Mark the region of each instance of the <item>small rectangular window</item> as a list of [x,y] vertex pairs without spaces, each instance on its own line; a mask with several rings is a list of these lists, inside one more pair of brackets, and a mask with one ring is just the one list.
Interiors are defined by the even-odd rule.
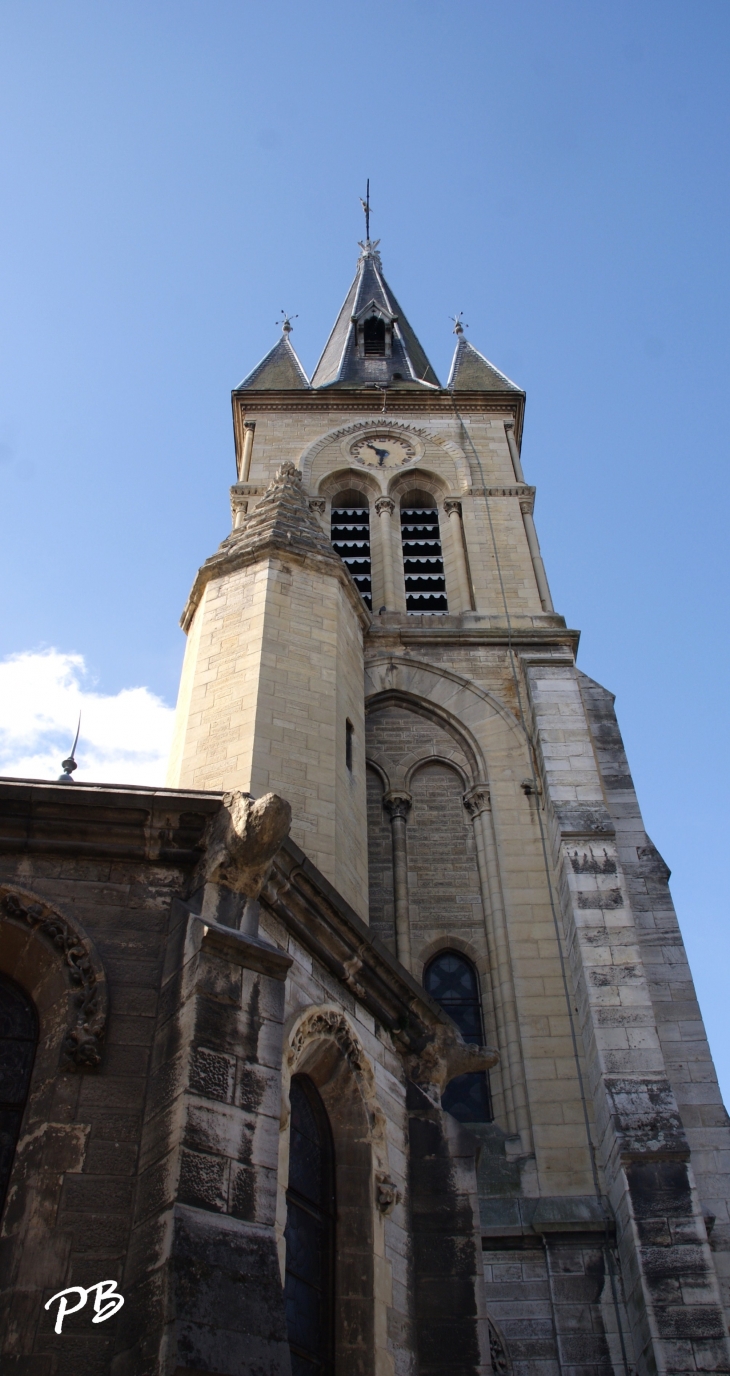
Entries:
[[353,766],[353,741],[354,729],[352,724],[348,718],[346,721],[346,765],[348,770],[352,772]]

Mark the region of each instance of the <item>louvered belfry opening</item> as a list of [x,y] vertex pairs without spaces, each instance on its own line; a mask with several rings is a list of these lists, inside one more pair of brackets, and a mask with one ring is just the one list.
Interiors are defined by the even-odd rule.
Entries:
[[445,577],[437,506],[428,493],[410,493],[403,501],[401,508],[401,527],[407,613],[412,614],[445,614],[448,610]]
[[374,316],[369,318],[364,323],[363,336],[364,355],[384,356],[386,352],[386,332],[384,320]]
[[331,541],[334,548],[347,566],[368,608],[372,610],[371,564],[369,508],[362,494],[351,491],[341,494],[333,500],[331,508]]

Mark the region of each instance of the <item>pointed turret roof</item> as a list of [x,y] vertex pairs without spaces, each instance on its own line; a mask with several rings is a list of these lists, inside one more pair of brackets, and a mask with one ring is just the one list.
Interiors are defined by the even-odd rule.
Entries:
[[263,390],[294,390],[309,389],[310,385],[308,378],[289,339],[290,328],[287,320],[281,337],[276,344],[254,369],[244,379],[238,386],[237,391],[250,389]]
[[[383,276],[381,261],[377,246],[379,242],[366,239],[360,246],[362,250],[357,266],[356,275],[313,376],[311,385],[315,388],[336,386],[345,387],[381,386],[395,384],[439,388],[440,384],[415,334]],[[358,355],[357,326],[373,314],[383,320],[392,330],[392,350],[390,357]]]
[[499,392],[510,391],[521,392],[522,390],[492,364],[467,340],[462,332],[461,326],[457,326],[457,343],[447,384],[448,389],[456,391],[482,391]]

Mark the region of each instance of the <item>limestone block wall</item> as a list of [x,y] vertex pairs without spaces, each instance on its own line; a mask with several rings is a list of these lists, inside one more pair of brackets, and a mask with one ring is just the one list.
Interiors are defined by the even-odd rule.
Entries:
[[[487,1035],[497,1043],[503,1059],[491,1074],[496,1120],[526,1163],[514,1189],[550,1195],[590,1193],[592,1180],[568,1015],[541,848],[536,801],[521,786],[531,772],[525,738],[506,706],[515,696],[507,658],[500,647],[478,646],[431,644],[425,627],[400,651],[367,659],[369,757],[391,787],[405,788],[412,799],[407,821],[408,883],[414,974],[421,979],[424,962],[449,943],[469,956],[479,970]],[[388,840],[381,793],[373,782],[371,800],[374,916],[385,932],[390,917],[393,889],[387,874]]]
[[692,1163],[703,1210],[709,1226],[709,1239],[727,1311],[730,1315],[730,1130],[669,886],[669,870],[646,833],[614,709],[614,696],[581,673],[578,680],[601,778],[606,804],[616,829],[616,844],[635,919],[639,945],[666,1070],[692,1152]]
[[[287,798],[293,809],[292,835],[357,912],[367,914],[367,884],[365,776],[361,630],[339,579],[299,561],[274,556],[209,582],[195,614],[178,707],[175,757],[169,777],[174,786],[223,790],[238,788],[258,796],[272,790]],[[346,720],[353,726],[353,769],[348,771],[345,755]]]

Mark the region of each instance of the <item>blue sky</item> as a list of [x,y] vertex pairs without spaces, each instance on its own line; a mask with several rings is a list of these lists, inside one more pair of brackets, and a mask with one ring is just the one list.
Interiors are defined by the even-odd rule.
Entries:
[[177,623],[194,571],[229,529],[227,487],[234,476],[229,391],[276,339],[279,308],[298,313],[293,343],[311,371],[352,276],[362,224],[358,198],[368,176],[386,273],[443,381],[453,348],[449,316],[463,309],[472,342],[528,391],[523,467],[538,489],[536,519],[556,605],[582,633],[579,666],[617,693],[617,706],[649,832],[673,871],[672,885],[720,1073],[730,1094],[727,772],[728,111],[730,7],[723,1],[631,3],[458,0],[284,3],[39,3],[0,8],[0,474],[4,602],[0,657],[45,650],[82,657],[97,699],[136,689],[173,704],[184,644]]

